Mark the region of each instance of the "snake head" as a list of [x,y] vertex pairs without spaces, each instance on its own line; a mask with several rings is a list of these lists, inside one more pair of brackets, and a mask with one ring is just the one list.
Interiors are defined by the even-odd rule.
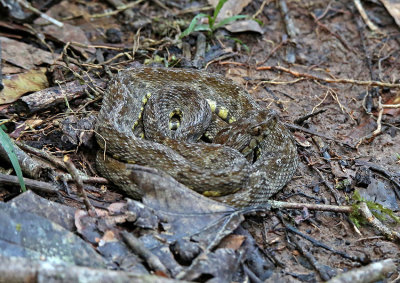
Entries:
[[213,142],[234,148],[246,156],[254,152],[259,144],[274,130],[278,122],[278,114],[274,111],[260,110],[262,111],[251,111],[245,116],[230,124],[225,128],[219,131],[213,141]]

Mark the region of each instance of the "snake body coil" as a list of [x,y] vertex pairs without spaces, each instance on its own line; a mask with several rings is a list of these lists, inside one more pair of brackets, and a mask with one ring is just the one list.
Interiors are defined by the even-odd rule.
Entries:
[[[252,206],[265,203],[269,197],[279,191],[292,177],[296,169],[298,162],[296,147],[290,133],[278,120],[276,114],[262,109],[242,88],[222,76],[193,70],[149,68],[124,69],[110,83],[106,92],[96,126],[97,141],[106,152],[105,159],[102,153],[98,154],[96,163],[99,172],[134,198],[140,198],[143,194],[128,176],[126,165],[132,163],[156,168],[165,172],[183,184],[202,194],[237,207]],[[202,142],[206,135],[211,142]]]

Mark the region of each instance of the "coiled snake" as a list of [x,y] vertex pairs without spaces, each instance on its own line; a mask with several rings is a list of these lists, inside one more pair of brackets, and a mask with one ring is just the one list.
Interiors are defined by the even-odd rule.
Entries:
[[126,169],[128,162],[160,169],[172,176],[181,183],[202,194],[237,207],[252,206],[265,203],[269,197],[277,192],[291,179],[298,165],[297,151],[291,134],[278,120],[275,112],[263,110],[241,87],[221,76],[193,70],[181,69],[148,68],[144,67],[121,71],[110,83],[104,97],[96,126],[96,134],[99,145],[106,150],[105,159],[102,152],[97,155],[96,165],[99,172],[134,198],[140,198],[143,192],[132,182]]

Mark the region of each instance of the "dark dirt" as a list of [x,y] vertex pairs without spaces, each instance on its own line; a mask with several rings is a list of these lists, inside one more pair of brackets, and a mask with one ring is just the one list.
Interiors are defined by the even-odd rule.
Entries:
[[[294,178],[274,199],[291,202],[335,204],[343,205],[348,204],[354,190],[359,190],[363,196],[385,203],[395,189],[399,195],[400,189],[374,170],[370,177],[375,180],[366,188],[356,186],[354,179],[358,168],[354,160],[368,161],[396,175],[398,181],[400,170],[400,111],[395,109],[385,110],[382,121],[382,133],[356,146],[361,139],[371,134],[377,128],[378,95],[385,104],[400,104],[400,87],[372,87],[355,83],[331,83],[310,79],[301,79],[286,72],[275,70],[256,70],[263,66],[281,66],[300,73],[311,74],[321,78],[400,83],[400,30],[383,6],[369,2],[364,3],[368,14],[378,27],[380,32],[372,32],[365,25],[351,2],[342,0],[330,2],[322,1],[287,1],[289,12],[298,33],[289,39],[277,2],[269,0],[257,18],[263,23],[264,35],[249,32],[230,35],[245,43],[249,50],[232,40],[207,38],[208,47],[221,44],[217,49],[234,50],[234,55],[226,59],[214,61],[207,66],[207,71],[221,73],[244,86],[260,104],[279,113],[281,120],[290,124],[300,117],[322,109],[326,111],[307,119],[301,126],[331,138],[318,138],[314,135],[298,130],[294,131],[298,146],[301,163]],[[90,13],[104,13],[106,5],[100,2],[89,2],[82,5],[76,2],[62,4],[69,8],[55,15],[67,17],[81,13],[85,16],[68,22],[83,29],[92,45],[100,45],[106,41],[116,46],[137,47],[134,60],[143,63],[145,59],[151,59],[154,65],[156,55],[169,60],[174,53],[180,55],[180,50],[172,43],[182,19],[189,20],[195,15],[189,13],[173,16],[171,10],[177,14],[184,7],[190,7],[185,1],[165,1],[169,10],[162,9],[154,0],[140,4],[134,10],[135,18],[125,23],[121,15],[89,21],[84,18]],[[347,215],[338,213],[291,210],[283,210],[283,217],[301,232],[338,251],[372,261],[400,257],[400,244],[386,239],[369,225],[363,225],[356,230],[351,224]],[[309,280],[305,276],[317,272],[289,241],[276,213],[272,212],[264,216],[251,216],[244,225],[254,236],[259,246],[279,262],[282,273],[273,275],[269,280],[283,282],[322,280],[317,275]],[[24,132],[19,138],[32,144],[47,143],[43,146],[55,152],[72,149],[69,144],[66,148],[52,132],[59,127],[53,123],[60,118],[51,110],[34,116],[47,121],[43,129],[36,133]],[[296,235],[300,242],[320,263],[338,271],[358,267],[361,263],[350,260],[314,245]],[[93,161],[93,151],[80,146],[81,154],[74,157],[82,165]],[[113,72],[117,68],[132,64],[132,60],[125,57],[106,64]],[[253,1],[240,14],[253,15],[259,8],[262,1]],[[97,55],[106,61],[117,55],[119,51],[98,49]],[[331,185],[340,197],[337,201],[313,168],[320,169],[326,182]],[[191,45],[191,52],[195,52],[197,32],[182,40]],[[393,207],[399,216],[399,198],[392,198],[388,206]],[[383,197],[371,194],[379,184],[385,191]],[[97,111],[100,104],[94,103],[85,108],[89,112]],[[76,110],[87,101],[83,100],[81,104],[72,103],[71,107]],[[350,185],[341,190],[340,185],[346,179]],[[55,50],[61,52],[62,45],[55,41]],[[391,224],[391,228],[400,233],[399,227]],[[295,56],[295,61],[289,64],[290,55]],[[316,21],[311,14],[323,17]],[[214,35],[218,36],[226,32],[221,30]],[[367,108],[371,108],[371,114],[366,113]],[[205,1],[200,1],[201,6],[206,5]],[[324,145],[318,147],[319,139]],[[49,141],[53,137],[53,147]]]

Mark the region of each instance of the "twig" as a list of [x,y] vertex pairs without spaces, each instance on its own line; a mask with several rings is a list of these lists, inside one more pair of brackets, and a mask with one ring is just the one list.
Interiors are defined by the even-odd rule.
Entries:
[[70,45],[85,48],[91,48],[106,49],[111,50],[122,51],[131,47],[126,46],[128,47],[121,46],[123,47],[113,46],[109,46],[105,43],[102,45],[92,45],[84,44],[77,42],[72,41],[71,40]]
[[323,281],[326,281],[330,279],[330,277],[323,267],[312,254],[312,253],[305,248],[300,243],[294,235],[289,236],[289,237],[291,241],[295,246],[298,251],[300,251],[303,255],[314,268],[316,270],[317,270],[320,276]]
[[31,113],[42,111],[55,105],[65,102],[66,98],[69,102],[69,100],[75,99],[85,95],[87,89],[99,94],[99,88],[105,87],[106,83],[98,79],[89,79],[85,77],[84,84],[82,84],[82,81],[72,81],[62,85],[40,90],[20,98],[18,105],[24,109],[24,111]]
[[169,273],[167,269],[157,256],[153,254],[150,250],[146,248],[142,242],[130,233],[126,231],[122,231],[121,234],[123,238],[127,245],[131,248],[133,252],[144,260],[149,266],[153,271],[160,271],[167,275]]
[[328,4],[324,11],[321,15],[317,17],[317,20],[320,20],[324,18],[328,13],[331,9],[332,1],[332,0],[328,3]]
[[261,84],[265,84],[280,85],[294,84],[302,81],[306,79],[307,78],[300,78],[290,81],[277,81],[271,80],[269,81],[265,80],[258,83],[257,84],[253,89],[257,89]]
[[[373,72],[371,56],[369,54],[367,50],[365,37],[363,31],[363,27],[362,22],[360,19],[356,19],[357,28],[360,36],[360,38],[362,49],[365,55],[365,57],[370,74],[372,80],[376,80],[376,77]],[[358,0],[353,0],[356,1],[360,1]]]
[[372,214],[367,205],[364,201],[360,203],[360,208],[359,210],[361,214],[368,222],[370,224],[380,232],[387,238],[390,240],[393,240],[400,241],[400,233],[397,232],[390,229],[380,221]]
[[268,202],[271,206],[271,208],[280,209],[296,209],[301,210],[305,208],[309,210],[328,211],[332,212],[345,213],[350,213],[354,210],[352,206],[344,206],[319,204],[307,203],[294,203],[278,201],[270,200]]
[[189,8],[182,10],[179,11],[174,14],[176,16],[185,14],[190,13],[197,13],[201,11],[209,11],[214,10],[214,7],[211,6],[197,7],[196,6],[192,8]]
[[381,104],[382,108],[400,108],[400,104]]
[[[38,160],[34,159],[18,147],[19,146],[14,145],[13,150],[16,155],[17,158],[23,172],[25,176],[28,176],[35,179],[39,179],[41,175],[42,176],[47,174],[48,165],[44,164]],[[9,160],[8,156],[0,142],[0,159],[2,158],[7,161]]]
[[309,134],[314,135],[325,138],[326,139],[331,140],[339,144],[347,146],[353,149],[355,149],[355,147],[354,146],[344,142],[337,140],[333,138],[317,132],[313,130],[302,127],[297,125],[286,123],[285,122],[285,126],[289,128],[294,130],[298,130]]
[[320,170],[314,166],[312,164],[308,158],[307,156],[304,156],[309,166],[315,171],[316,171],[322,181],[331,192],[335,199],[338,204],[341,205],[340,197],[339,196],[337,191],[325,178]]
[[259,8],[256,12],[257,13],[253,14],[252,18],[255,19],[253,18],[257,18],[258,15],[262,13],[266,4],[272,2],[272,0],[263,0],[263,1]]
[[85,205],[88,212],[90,216],[95,216],[96,214],[94,207],[93,207],[88,198],[85,189],[84,191],[84,187],[82,179],[78,171],[75,166],[70,159],[68,155],[67,155],[65,156],[64,157],[64,161],[67,168],[69,172],[74,179],[75,180],[78,192],[83,199]]
[[292,18],[290,17],[288,8],[286,3],[284,0],[280,0],[279,2],[279,6],[282,14],[286,29],[287,35],[288,33],[289,38],[293,38],[292,39],[296,37],[298,33],[298,31],[293,22]]
[[63,23],[43,13],[29,4],[29,3],[24,0],[17,0],[17,2],[21,4],[27,9],[31,11],[36,14],[41,15],[39,16],[46,20],[59,27],[63,27],[64,25]]
[[[31,179],[27,178],[23,178],[25,183],[26,187],[34,191],[45,193],[56,194],[59,192],[58,191],[53,184],[46,182],[38,181]],[[17,176],[2,174],[4,173],[0,173],[0,183],[2,184],[15,185],[19,185],[19,180]]]
[[[383,278],[385,278],[387,274],[391,273],[396,271],[396,265],[393,259],[386,259],[381,261],[375,262],[363,267],[355,269],[339,275],[326,282],[327,283],[371,283],[373,282],[384,281]],[[395,282],[394,280],[390,282]]]
[[393,83],[389,83],[377,81],[366,81],[350,79],[338,79],[324,78],[313,75],[306,73],[302,73],[295,71],[289,69],[281,66],[260,66],[262,67],[257,67],[256,70],[273,70],[285,72],[290,74],[295,77],[303,77],[309,79],[320,81],[327,83],[334,83],[353,84],[357,85],[376,86],[394,88],[400,88],[400,84]]
[[62,282],[112,282],[146,282],[169,283],[178,283],[183,281],[166,278],[154,275],[138,275],[138,272],[129,272],[118,270],[113,270],[105,269],[104,265],[97,264],[96,267],[79,266],[61,261],[56,263],[53,261],[41,259],[34,259],[19,257],[6,256],[0,255],[0,272],[2,282]]
[[[50,162],[57,168],[61,169],[65,171],[69,171],[68,170],[64,162],[63,162],[58,158],[43,150],[38,149],[25,144],[19,141],[15,141],[15,144],[23,150],[29,153],[33,154]],[[107,179],[102,177],[92,177],[88,176],[81,171],[77,169],[78,172],[81,177],[83,182],[86,183],[90,183],[107,184],[109,183]],[[63,174],[63,179],[68,182],[69,181],[74,180],[72,176],[68,174]]]
[[98,18],[110,16],[115,15],[123,11],[128,18],[133,18],[133,13],[125,12],[124,11],[128,9],[132,8],[137,5],[144,1],[145,0],[139,0],[134,2],[128,3],[130,4],[123,5],[122,2],[113,0],[106,0],[110,3],[117,9],[113,11],[107,13],[97,14],[90,15],[90,18]]
[[[359,212],[370,224],[384,235],[391,240],[395,240],[400,241],[400,233],[393,231],[388,228],[382,223],[372,215],[365,202],[361,202]],[[332,192],[337,202],[340,204],[340,201],[338,201],[338,197],[335,190],[333,188],[325,179],[320,171],[313,166],[312,167],[320,176],[326,185]],[[355,210],[350,206],[332,206],[332,211],[339,212],[344,212],[349,213]],[[309,209],[320,210],[325,210],[323,206],[320,205],[310,204],[310,206],[303,206]],[[282,204],[278,204],[278,207],[283,208],[287,208],[292,205],[294,206],[290,208],[301,209],[301,205],[297,206],[293,204],[289,205],[284,202]],[[269,201],[268,204],[274,207],[273,201]],[[307,157],[304,156],[308,163],[310,163]]]
[[286,230],[296,234],[309,241],[314,245],[318,247],[320,247],[329,251],[335,254],[337,254],[345,258],[350,260],[360,262],[364,262],[361,258],[349,255],[344,252],[335,250],[327,245],[318,241],[311,237],[297,230],[296,228],[289,224],[285,221],[281,212],[277,212],[279,213],[277,214],[280,219]]
[[351,51],[354,53],[356,52],[352,49],[354,48],[350,48],[345,40],[336,32],[332,32],[326,25],[322,24],[318,18],[312,13],[310,13],[311,17],[313,18],[315,23],[324,30],[338,39],[346,49]]
[[266,57],[265,59],[260,62],[255,65],[258,66],[259,66],[267,62],[272,55],[283,46],[286,44],[287,44],[287,40],[282,40],[281,42],[272,49]]
[[294,121],[295,124],[299,125],[301,124],[310,118],[322,113],[326,112],[328,110],[324,109],[322,109],[317,111],[316,111],[298,118],[295,120]]
[[49,161],[58,168],[63,170],[67,171],[67,168],[65,164],[61,160],[56,157],[53,156],[46,152],[46,151],[35,148],[25,144],[25,143],[19,141],[15,141],[15,144],[23,150],[36,155],[48,161]]
[[284,109],[284,107],[282,103],[279,98],[274,94],[276,93],[269,88],[268,87],[264,87],[265,91],[269,93],[272,97],[272,100],[275,104],[277,106],[282,110]]
[[172,14],[173,11],[160,1],[158,0],[151,0],[162,9],[166,11],[171,14]]
[[242,267],[244,271],[249,278],[250,280],[250,282],[257,283],[263,283],[264,281],[258,278],[256,274],[254,274],[252,270],[249,268],[243,263],[242,262]]
[[356,147],[357,148],[362,144],[367,141],[370,141],[374,139],[377,135],[381,134],[382,130],[382,120],[383,112],[385,108],[400,108],[400,104],[382,104],[382,98],[383,97],[379,96],[378,103],[378,117],[376,122],[377,124],[377,128],[370,134],[361,138],[357,144]]
[[367,26],[373,31],[377,31],[378,29],[378,28],[375,24],[370,21],[360,1],[361,0],[353,0],[354,4],[364,21]]

